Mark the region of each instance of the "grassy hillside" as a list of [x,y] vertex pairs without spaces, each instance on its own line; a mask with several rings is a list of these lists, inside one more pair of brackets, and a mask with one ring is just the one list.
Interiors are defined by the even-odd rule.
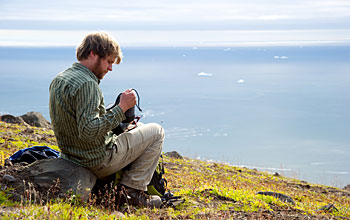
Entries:
[[[27,200],[20,202],[12,202],[7,193],[10,189],[5,189],[1,182],[0,201],[0,219],[116,219],[124,217],[128,219],[350,219],[350,192],[338,188],[316,185],[298,180],[249,169],[222,164],[205,162],[188,158],[178,159],[164,157],[166,172],[165,177],[168,181],[168,188],[176,195],[182,196],[186,201],[175,208],[151,209],[143,208],[137,209],[133,207],[123,207],[118,210],[108,209],[92,202],[81,202],[73,196],[65,201],[57,200],[44,204],[33,204]],[[0,164],[4,165],[4,159],[20,149],[37,145],[47,145],[57,150],[55,137],[51,130],[32,127],[28,127],[0,122]],[[281,193],[290,197],[295,203],[288,202],[271,196],[262,195],[257,193],[267,191]]]

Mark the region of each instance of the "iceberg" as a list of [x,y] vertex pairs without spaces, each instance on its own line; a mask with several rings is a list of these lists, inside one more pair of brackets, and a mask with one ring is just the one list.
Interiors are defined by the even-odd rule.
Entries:
[[201,72],[197,74],[197,76],[201,76],[208,77],[212,76],[214,74],[209,73]]

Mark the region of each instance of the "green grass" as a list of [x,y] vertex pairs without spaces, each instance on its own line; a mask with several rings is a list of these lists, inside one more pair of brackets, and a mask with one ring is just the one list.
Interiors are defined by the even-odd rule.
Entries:
[[[196,219],[201,218],[220,219],[233,218],[237,215],[250,216],[251,219],[258,218],[264,219],[263,215],[272,215],[274,219],[279,219],[278,214],[284,215],[293,214],[302,218],[305,214],[312,219],[333,218],[350,219],[350,192],[345,191],[337,188],[308,183],[295,179],[272,175],[268,173],[240,167],[235,167],[224,164],[200,161],[188,158],[182,159],[164,158],[166,177],[168,181],[168,188],[175,194],[183,197],[186,201],[175,208],[152,209],[129,207],[125,207],[121,210],[127,219]],[[74,199],[63,201],[52,201],[48,204],[14,203],[8,196],[7,191],[0,191],[0,205],[6,207],[2,213],[1,219],[118,219],[118,214],[113,211],[89,202],[72,202]],[[0,163],[3,164],[5,159],[17,150],[34,145],[47,145],[58,150],[52,130],[30,127],[35,131],[29,135],[23,132],[27,127],[0,122]],[[295,201],[295,205],[280,200],[271,196],[257,195],[258,191],[272,191],[282,193],[291,197]],[[333,203],[337,210],[323,211],[317,211],[323,206]],[[37,134],[47,136],[41,140],[37,140]]]

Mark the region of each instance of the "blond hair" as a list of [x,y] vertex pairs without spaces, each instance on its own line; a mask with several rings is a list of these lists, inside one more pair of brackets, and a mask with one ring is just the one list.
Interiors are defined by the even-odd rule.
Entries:
[[80,61],[86,59],[87,59],[91,51],[92,51],[101,58],[106,58],[106,57],[111,55],[116,57],[115,61],[114,62],[115,64],[119,64],[121,62],[122,58],[122,52],[118,42],[111,38],[110,36],[103,32],[98,32],[94,33],[91,33],[85,36],[83,40],[76,50],[76,56],[79,62]]

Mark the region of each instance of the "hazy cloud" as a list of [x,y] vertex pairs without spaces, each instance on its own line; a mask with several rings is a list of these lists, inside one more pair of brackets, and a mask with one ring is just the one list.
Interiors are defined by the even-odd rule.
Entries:
[[[154,24],[187,25],[201,25],[205,23],[209,25],[205,28],[212,29],[213,24],[217,24],[222,22],[228,26],[237,22],[246,22],[250,25],[249,21],[261,22],[266,25],[278,22],[307,20],[312,23],[316,24],[325,20],[334,19],[346,26],[350,16],[350,1],[344,0],[289,0],[278,3],[274,0],[267,0],[263,1],[259,0],[241,1],[240,2],[228,0],[208,1],[204,0],[198,1],[169,1],[171,0],[157,1],[153,0],[145,1],[138,0],[134,1],[116,1],[104,0],[98,1],[84,0],[70,1],[64,0],[58,1],[36,0],[29,1],[21,0],[1,1],[0,18],[1,21],[29,21],[84,22],[87,24],[92,21],[120,24],[125,23],[129,24],[132,23],[136,26],[146,26]],[[116,25],[115,29],[119,29]]]
[[[288,0],[281,2],[273,0],[252,0],[242,1],[220,0],[216,1],[202,0],[189,1],[185,0],[173,1],[168,0],[158,1],[153,0],[145,1],[138,0],[132,1],[103,0],[99,1],[85,0],[68,0],[54,1],[40,0],[1,0],[0,5],[0,29],[3,35],[0,40],[0,45],[13,44],[27,44],[25,37],[34,38],[30,43],[36,44],[35,40],[38,35],[33,33],[39,31],[66,31],[59,34],[65,39],[72,35],[67,31],[82,32],[101,30],[120,33],[122,40],[126,34],[127,43],[131,45],[138,44],[147,45],[152,44],[167,45],[172,44],[186,46],[190,45],[199,46],[203,43],[207,45],[235,45],[245,43],[251,45],[264,43],[281,44],[300,42],[307,43],[319,41],[321,43],[330,42],[348,42],[350,38],[348,24],[350,17],[350,0]],[[8,38],[12,39],[14,33],[8,30],[22,31],[31,30],[18,41],[4,39]],[[53,41],[59,44],[75,44],[72,40],[68,43],[56,37]],[[134,33],[142,33],[135,42],[133,37]],[[49,33],[42,37],[46,42]],[[39,39],[38,44],[45,44]]]

